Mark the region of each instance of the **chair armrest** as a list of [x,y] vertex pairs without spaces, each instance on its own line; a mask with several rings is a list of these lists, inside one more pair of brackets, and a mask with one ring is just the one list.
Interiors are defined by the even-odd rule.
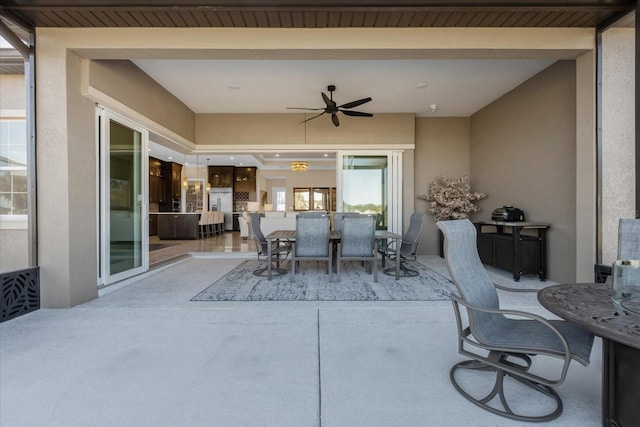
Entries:
[[[495,314],[499,314],[522,317],[542,323],[558,336],[564,348],[564,362],[559,382],[564,381],[571,359],[571,354],[568,342],[560,330],[555,327],[546,319],[538,315],[532,313],[516,310],[490,309],[474,306],[468,303],[459,296],[452,293],[450,296],[454,304],[457,319],[459,319],[459,311],[458,304],[462,305],[469,310],[480,312]],[[460,325],[460,320],[457,321]]]
[[[377,243],[377,251],[380,253],[385,253],[383,254],[389,253],[389,248],[392,244],[395,241],[392,239],[388,239],[378,238],[380,239],[375,239]],[[381,244],[382,240],[388,240],[386,244]],[[395,249],[394,252],[395,254]]]

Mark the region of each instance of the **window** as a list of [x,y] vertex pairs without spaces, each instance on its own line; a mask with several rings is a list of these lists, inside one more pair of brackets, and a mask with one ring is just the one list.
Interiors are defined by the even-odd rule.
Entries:
[[330,211],[334,209],[335,201],[332,202],[332,197],[335,198],[335,188],[306,188],[294,187],[294,211],[301,211],[313,210],[322,211]]
[[306,210],[310,210],[310,188],[294,188],[294,211]]
[[273,197],[272,203],[275,207],[275,211],[286,211],[286,188],[280,187],[275,187],[272,189]]
[[27,183],[27,152],[26,129],[26,120],[13,119],[11,120],[0,120],[0,215],[27,215],[28,198],[27,195],[28,188]]
[[314,202],[314,210],[330,210],[329,188],[313,188]]

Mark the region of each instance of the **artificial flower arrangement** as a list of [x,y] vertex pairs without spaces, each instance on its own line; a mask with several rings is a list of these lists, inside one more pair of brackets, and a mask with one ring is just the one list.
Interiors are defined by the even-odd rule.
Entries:
[[466,175],[458,178],[449,179],[441,176],[431,183],[427,194],[420,194],[417,197],[430,203],[427,213],[434,215],[436,221],[452,219],[462,219],[467,218],[468,213],[479,211],[479,207],[472,202],[485,198],[487,193],[479,192],[472,192]]

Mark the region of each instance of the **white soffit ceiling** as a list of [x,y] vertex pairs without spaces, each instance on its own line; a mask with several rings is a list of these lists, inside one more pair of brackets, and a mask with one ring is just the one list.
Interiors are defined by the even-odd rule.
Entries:
[[[457,60],[133,60],[136,65],[196,113],[296,113],[300,110],[287,110],[288,107],[324,108],[320,92],[324,91],[328,96],[327,85],[335,84],[334,100],[340,104],[371,96],[372,101],[353,110],[374,113],[413,113],[419,116],[468,117],[555,62],[550,59],[528,59],[518,60],[496,59]],[[438,107],[434,112],[430,106],[434,104]]]

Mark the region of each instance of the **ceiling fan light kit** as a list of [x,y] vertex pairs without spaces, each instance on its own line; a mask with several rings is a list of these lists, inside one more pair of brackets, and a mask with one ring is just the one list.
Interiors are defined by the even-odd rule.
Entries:
[[304,161],[291,161],[290,164],[290,170],[294,172],[303,172],[308,170],[309,164],[308,162]]
[[324,114],[330,114],[332,123],[337,127],[340,125],[339,119],[337,115],[339,112],[349,116],[364,117],[373,117],[374,114],[349,110],[365,103],[369,102],[373,99],[369,97],[339,105],[333,100],[333,93],[336,89],[335,85],[329,85],[327,88],[331,96],[327,96],[324,92],[321,92],[322,97],[327,107],[319,108],[287,107],[287,109],[295,109],[313,111],[322,111],[322,112],[310,118],[300,122],[302,124],[319,117]]

